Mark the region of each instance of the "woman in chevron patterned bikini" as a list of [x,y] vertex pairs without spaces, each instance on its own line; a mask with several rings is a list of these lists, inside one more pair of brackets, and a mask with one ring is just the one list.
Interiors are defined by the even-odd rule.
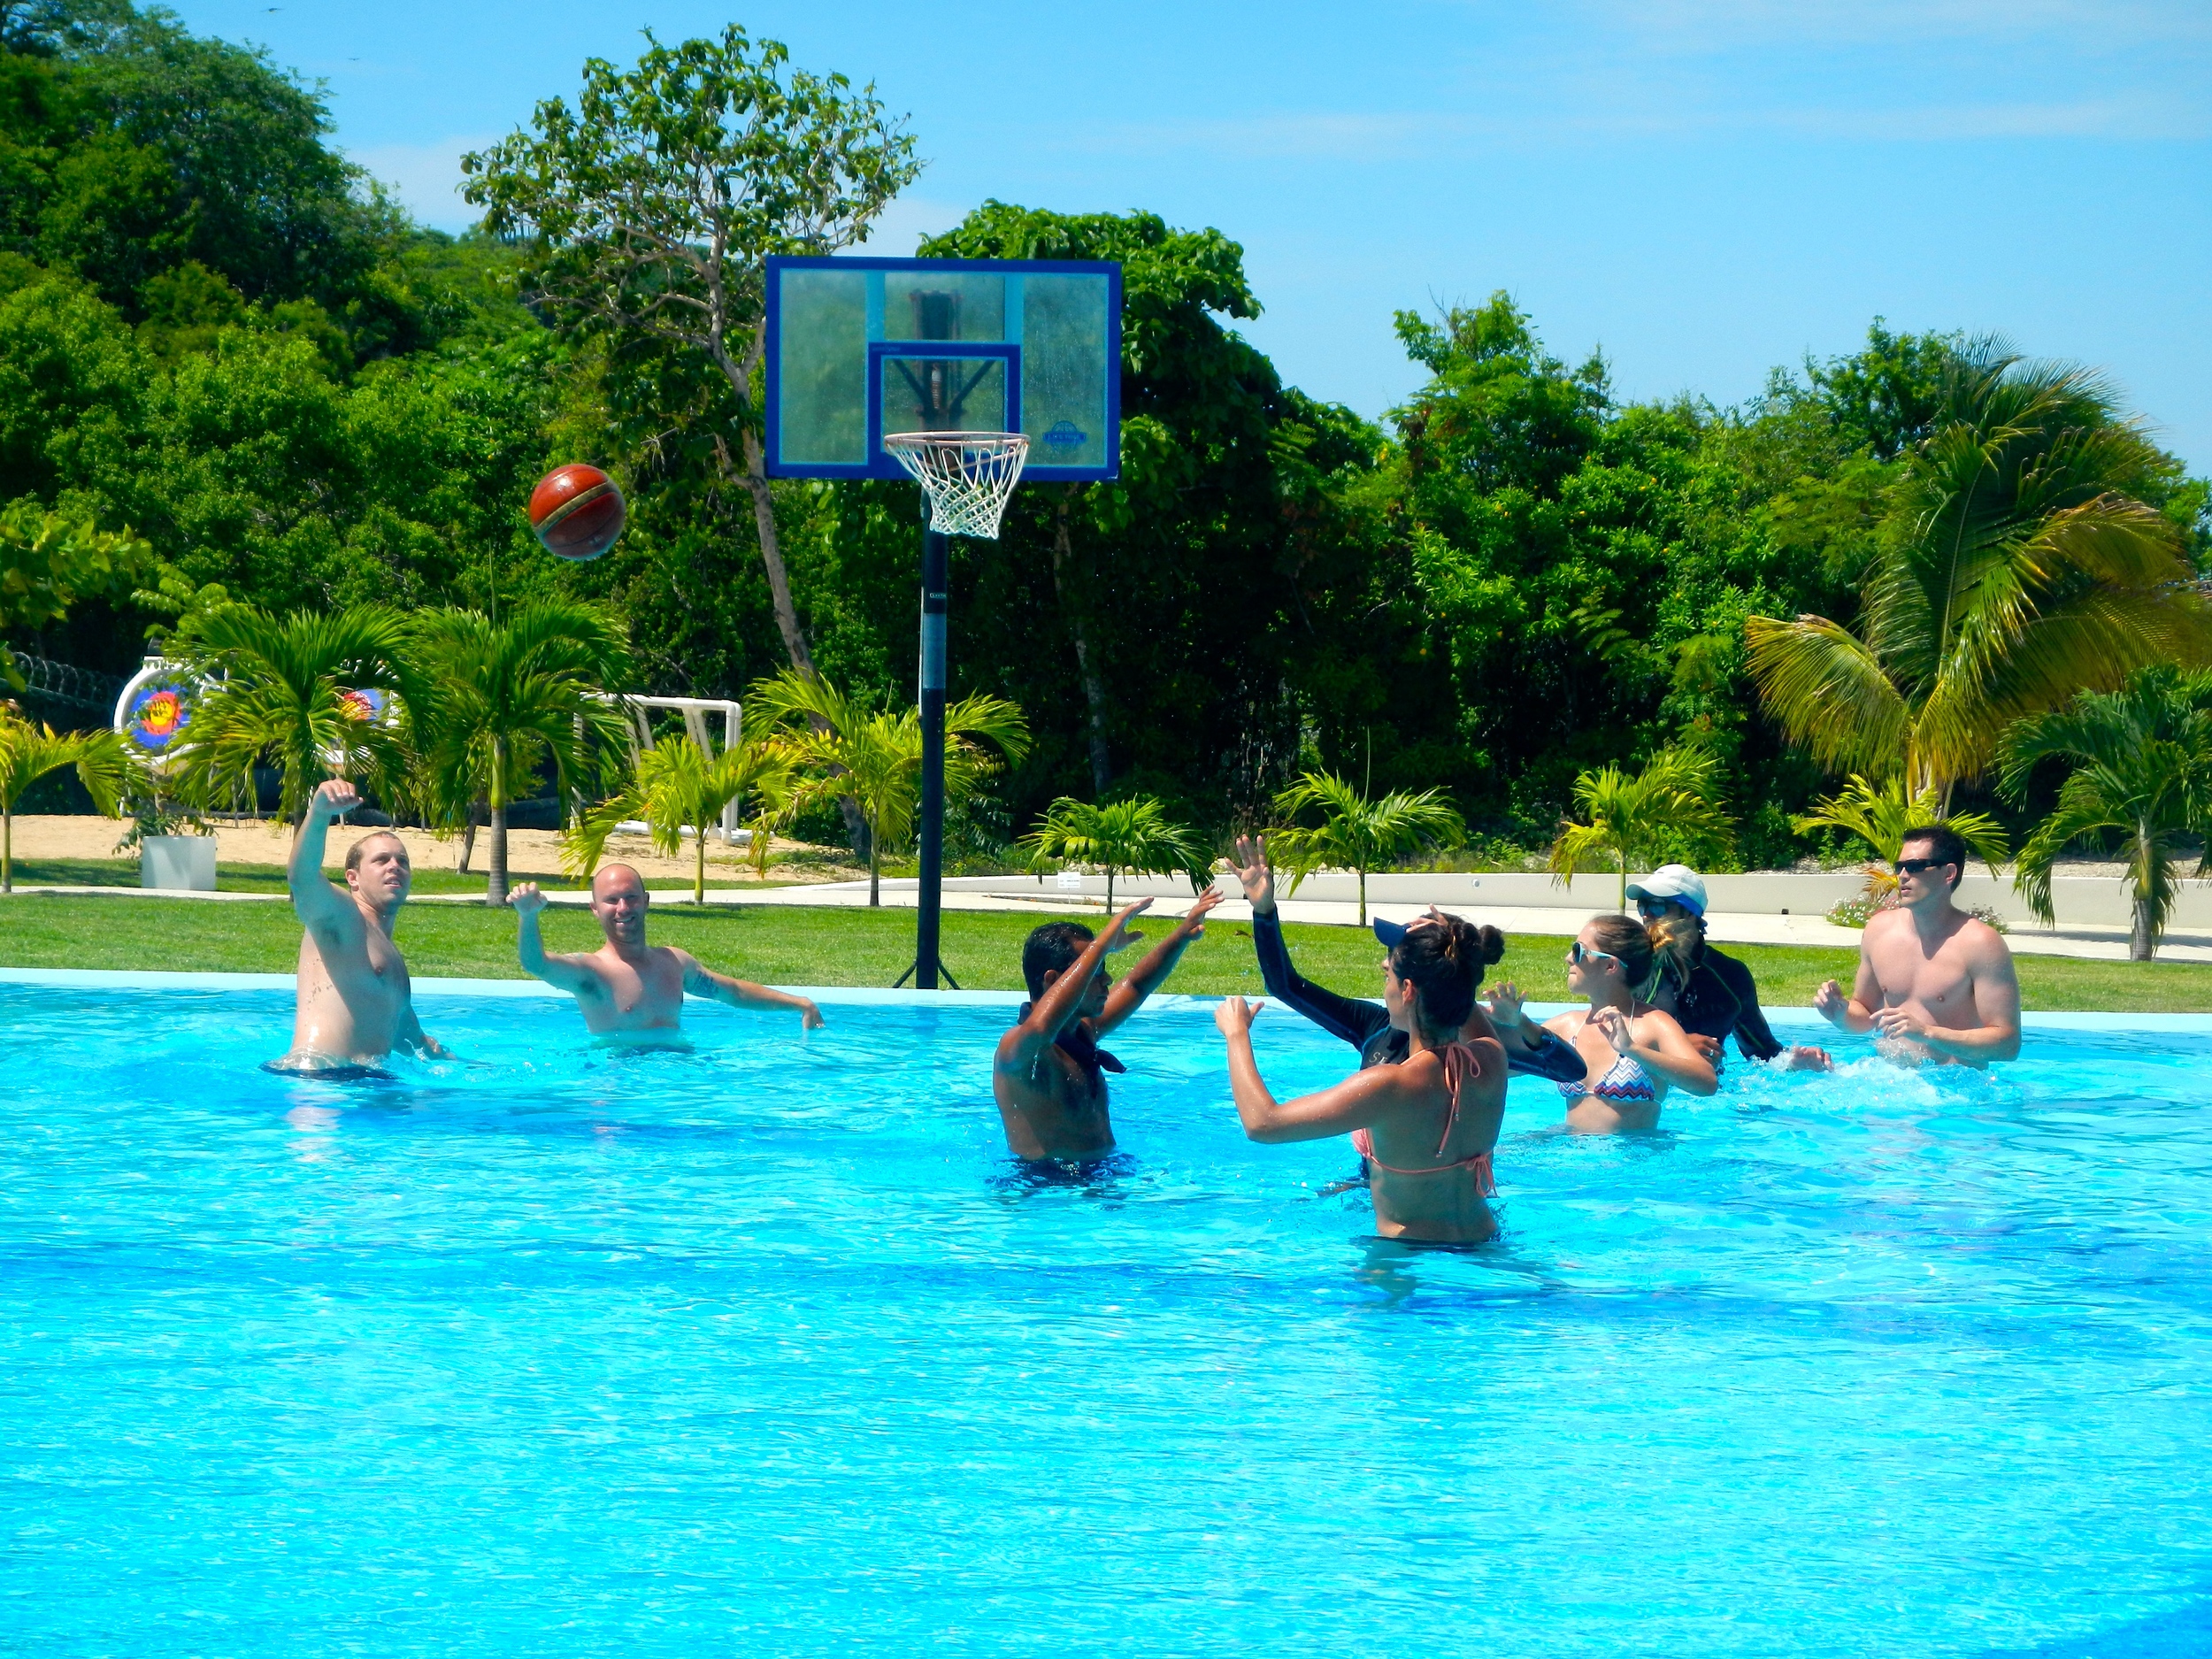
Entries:
[[1570,991],[1587,1000],[1588,1010],[1555,1016],[1545,1027],[1575,1046],[1589,1067],[1584,1081],[1557,1085],[1568,1106],[1567,1126],[1572,1132],[1594,1133],[1650,1130],[1657,1125],[1663,1097],[1671,1087],[1709,1096],[1717,1088],[1715,1069],[1697,1050],[1672,1016],[1650,1005],[1657,972],[1653,941],[1640,922],[1622,915],[1602,915],[1587,923],[1567,953]]

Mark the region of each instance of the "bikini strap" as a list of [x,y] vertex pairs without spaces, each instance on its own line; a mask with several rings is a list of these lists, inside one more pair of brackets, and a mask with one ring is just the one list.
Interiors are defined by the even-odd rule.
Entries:
[[1463,1042],[1455,1041],[1443,1046],[1439,1051],[1448,1094],[1448,1110],[1443,1130],[1434,1156],[1442,1157],[1455,1128],[1459,1111],[1459,1092],[1468,1079],[1479,1071],[1479,1063],[1471,1046]]

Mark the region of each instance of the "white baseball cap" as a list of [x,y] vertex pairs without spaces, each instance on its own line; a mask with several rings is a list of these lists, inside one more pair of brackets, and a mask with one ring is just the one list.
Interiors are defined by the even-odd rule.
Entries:
[[1676,900],[1701,918],[1707,907],[1707,889],[1702,877],[1684,864],[1664,864],[1644,879],[1628,885],[1627,893],[1630,899]]

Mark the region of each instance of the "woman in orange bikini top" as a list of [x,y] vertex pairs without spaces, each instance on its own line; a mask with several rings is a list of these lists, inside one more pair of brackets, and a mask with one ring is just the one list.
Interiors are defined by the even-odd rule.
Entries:
[[1369,1068],[1326,1091],[1278,1102],[1259,1074],[1248,1036],[1256,1008],[1239,997],[1225,998],[1215,1016],[1227,1040],[1232,1089],[1248,1137],[1266,1143],[1309,1141],[1349,1133],[1364,1160],[1378,1233],[1382,1236],[1443,1242],[1476,1242],[1494,1237],[1499,1226],[1487,1202],[1495,1193],[1491,1161],[1502,1117],[1507,1074],[1504,1049],[1495,1040],[1452,1041],[1467,1019],[1482,968],[1502,956],[1503,941],[1496,930],[1454,919],[1413,926],[1391,948],[1383,964],[1384,1000],[1394,1025],[1408,1033],[1410,1052],[1404,1064]]

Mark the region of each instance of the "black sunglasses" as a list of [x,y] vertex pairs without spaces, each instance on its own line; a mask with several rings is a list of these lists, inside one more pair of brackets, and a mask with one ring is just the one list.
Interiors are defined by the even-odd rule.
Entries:
[[1899,876],[1916,874],[1943,867],[1947,861],[1932,858],[1901,858],[1894,861],[1893,866],[1894,873]]

